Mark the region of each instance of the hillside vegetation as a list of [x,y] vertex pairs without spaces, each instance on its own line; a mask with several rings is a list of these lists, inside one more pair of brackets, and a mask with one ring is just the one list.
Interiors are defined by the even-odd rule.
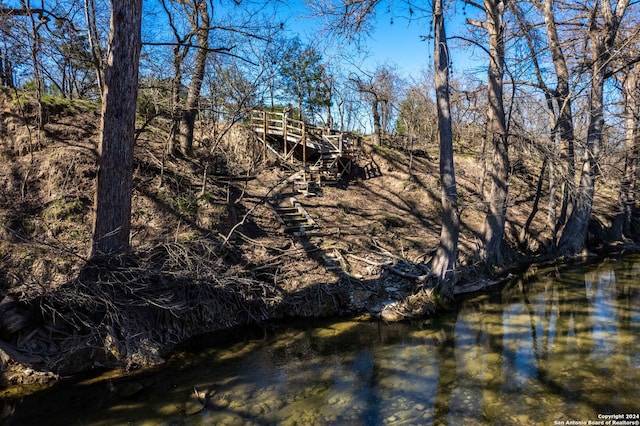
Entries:
[[[0,94],[1,143],[0,148],[0,311],[2,366],[7,380],[15,382],[25,378],[10,373],[14,360],[44,371],[66,374],[97,367],[133,367],[158,363],[175,345],[196,334],[234,325],[290,316],[314,316],[365,313],[391,320],[428,315],[448,306],[421,286],[426,264],[439,242],[440,194],[436,141],[423,141],[410,151],[400,140],[387,140],[383,146],[373,146],[364,137],[357,164],[350,179],[308,197],[292,192],[291,168],[264,157],[250,130],[239,123],[215,146],[211,146],[217,127],[202,122],[197,130],[197,151],[191,159],[164,155],[170,125],[160,118],[144,125],[135,142],[134,190],[132,214],[132,256],[114,259],[107,269],[86,263],[90,248],[99,107],[91,103],[50,98],[44,103],[46,122],[39,133],[32,124],[35,108],[29,97],[5,91]],[[458,292],[480,289],[500,278],[507,271],[486,272],[479,262],[479,237],[485,213],[481,187],[484,175],[482,148],[475,140],[458,140],[455,149],[461,219]],[[538,211],[525,238],[520,234],[534,203],[541,166],[540,155],[524,142],[513,147],[507,231],[512,265],[544,257],[546,249],[541,242],[548,240],[546,178]],[[610,244],[606,234],[616,218],[616,184],[620,179],[615,157],[609,159],[611,165],[602,165],[590,243],[592,251]],[[290,203],[290,197],[296,197],[319,226],[302,237],[285,232],[273,208]]]

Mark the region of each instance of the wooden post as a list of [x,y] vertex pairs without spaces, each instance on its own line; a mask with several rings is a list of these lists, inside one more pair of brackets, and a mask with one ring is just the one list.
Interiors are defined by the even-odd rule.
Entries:
[[288,113],[284,112],[282,118],[282,128],[283,140],[284,158],[288,157],[287,156],[287,114]]
[[262,113],[263,125],[263,160],[266,165],[267,159],[267,140],[268,126],[267,115],[267,111],[263,111]]
[[307,158],[306,157],[306,124],[303,120],[302,125],[302,133],[301,137],[302,139],[303,159],[303,166],[306,165]]

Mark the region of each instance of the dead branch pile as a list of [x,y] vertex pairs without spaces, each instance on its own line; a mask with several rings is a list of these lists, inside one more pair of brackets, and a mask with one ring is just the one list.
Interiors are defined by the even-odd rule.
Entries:
[[79,277],[55,289],[40,294],[20,297],[20,304],[29,308],[40,317],[18,333],[16,348],[32,360],[40,359],[47,368],[63,373],[83,370],[101,366],[137,366],[159,363],[164,355],[178,343],[199,333],[239,324],[259,322],[271,317],[275,306],[282,302],[282,297],[276,289],[266,283],[249,278],[225,277],[222,273],[216,246],[207,239],[188,243],[163,245],[136,262],[136,266],[91,266],[86,268]]

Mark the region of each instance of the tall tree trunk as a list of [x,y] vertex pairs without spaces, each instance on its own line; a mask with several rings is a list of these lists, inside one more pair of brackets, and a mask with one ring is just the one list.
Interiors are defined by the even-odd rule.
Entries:
[[168,0],[162,0],[161,3],[167,16],[168,22],[176,41],[176,44],[173,49],[173,76],[171,80],[171,111],[172,125],[169,133],[166,154],[173,156],[178,152],[179,142],[178,138],[179,134],[179,129],[182,113],[181,95],[182,81],[182,64],[189,51],[188,47],[184,46],[186,39],[190,36],[182,37],[174,21],[174,16],[167,3]]
[[432,274],[438,278],[440,292],[449,296],[453,295],[452,279],[455,272],[455,264],[457,257],[460,220],[457,202],[458,198],[453,157],[453,139],[450,101],[449,92],[449,55],[446,37],[442,5],[442,0],[435,0],[433,13],[434,19],[434,59],[438,125],[438,133],[440,157],[439,166],[442,185],[441,200],[443,210],[441,231],[439,244],[432,265]]
[[382,145],[382,134],[381,119],[379,109],[379,103],[377,98],[374,95],[371,103],[373,122],[373,136],[374,140],[373,141],[374,145],[378,146]]
[[209,34],[210,24],[207,0],[195,0],[193,5],[194,9],[193,15],[190,16],[191,26],[196,35],[198,46],[196,54],[194,69],[188,91],[185,107],[181,117],[180,126],[180,149],[182,154],[189,157],[192,153],[195,122],[198,112],[198,106],[209,50]]
[[562,199],[560,213],[554,234],[563,226],[572,209],[575,192],[575,177],[576,173],[575,166],[574,134],[571,96],[569,82],[569,73],[566,61],[560,42],[557,30],[553,8],[553,0],[544,0],[542,11],[544,17],[548,43],[557,80],[554,98],[557,106],[557,116],[554,128],[558,128],[559,144],[559,163],[558,172],[562,186]]
[[178,138],[179,128],[182,112],[180,94],[182,83],[182,77],[181,64],[187,52],[187,48],[181,52],[179,45],[173,48],[174,68],[174,74],[171,83],[171,104],[172,126],[169,133],[167,150],[168,154],[172,156],[177,153],[179,144]]
[[104,73],[105,81],[103,99],[100,139],[98,151],[98,166],[97,185],[94,208],[93,241],[91,257],[126,253],[130,248],[131,203],[132,185],[133,145],[135,134],[135,116],[138,85],[138,70],[141,45],[141,22],[142,0],[111,0],[111,19],[107,61]]
[[636,206],[638,157],[640,154],[640,67],[637,64],[628,70],[625,74],[623,85],[624,119],[625,135],[625,155],[624,176],[621,183],[620,194],[620,204],[623,220],[622,235],[628,238],[634,238],[631,225],[634,211]]
[[98,35],[96,20],[95,0],[84,0],[85,13],[85,17],[87,25],[87,34],[91,55],[92,62],[95,68],[99,92],[101,96],[104,94],[103,88],[104,84],[104,75],[103,53],[100,44],[100,39]]
[[[561,255],[570,256],[582,252],[585,247],[595,188],[596,174],[596,167],[602,135],[602,130],[604,125],[603,106],[604,70],[594,72],[589,101],[589,120],[586,144],[583,155],[580,180],[573,209],[570,214],[559,241],[558,248]],[[604,63],[600,60],[596,60],[598,69],[594,63],[594,70],[603,69]]]
[[488,119],[488,128],[491,145],[493,149],[493,160],[490,173],[491,179],[491,190],[488,202],[488,209],[483,230],[485,246],[483,256],[487,267],[504,265],[504,255],[503,240],[505,228],[508,193],[508,179],[509,165],[507,135],[503,96],[503,83],[505,48],[503,21],[504,5],[501,0],[485,0],[486,21],[483,26],[488,32],[490,60],[488,72],[488,100],[489,104]]
[[7,54],[5,49],[0,56],[0,63],[2,66],[2,72],[0,76],[0,84],[1,84],[10,88],[14,88],[14,82],[12,64]]
[[[591,13],[589,29],[591,74],[591,87],[588,106],[589,116],[586,145],[584,151],[580,181],[573,210],[570,215],[564,228],[558,245],[559,255],[571,256],[582,252],[585,248],[593,202],[597,172],[596,168],[603,136],[604,122],[604,88],[607,66],[614,48],[620,22],[628,6],[629,0],[620,0],[614,10],[609,0],[603,0],[598,7],[594,8]],[[602,21],[598,20],[598,8],[602,13]]]
[[[20,3],[22,7],[27,13],[31,26],[33,34],[33,38],[31,41],[31,47],[30,52],[33,65],[33,76],[35,84],[35,92],[37,103],[37,107],[36,124],[37,128],[36,139],[36,143],[40,144],[42,126],[44,125],[44,119],[42,102],[43,88],[43,79],[41,75],[41,65],[38,57],[41,52],[40,34],[39,29],[46,21],[43,21],[41,9],[31,9],[31,3],[29,0],[25,1],[21,0]],[[38,16],[40,21],[37,24],[35,19],[36,15]]]

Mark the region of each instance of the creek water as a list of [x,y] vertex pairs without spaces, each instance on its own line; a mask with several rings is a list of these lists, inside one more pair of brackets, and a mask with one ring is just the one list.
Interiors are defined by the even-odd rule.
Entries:
[[357,320],[281,322],[250,330],[233,330],[204,337],[179,352],[162,367],[121,377],[105,375],[59,383],[50,388],[3,401],[3,424],[155,425],[266,424],[301,425],[443,425],[490,424],[505,425],[640,424],[640,255],[585,265],[534,267],[496,291],[461,301],[450,314],[431,320],[392,324]]

